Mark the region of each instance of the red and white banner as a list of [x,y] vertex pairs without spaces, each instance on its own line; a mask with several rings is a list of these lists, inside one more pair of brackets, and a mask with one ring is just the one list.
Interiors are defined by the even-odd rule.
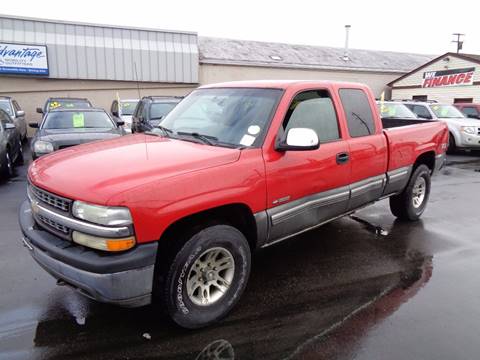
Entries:
[[456,86],[473,85],[473,77],[475,70],[474,66],[470,68],[456,69],[437,71],[424,72],[423,78],[422,88],[439,87]]

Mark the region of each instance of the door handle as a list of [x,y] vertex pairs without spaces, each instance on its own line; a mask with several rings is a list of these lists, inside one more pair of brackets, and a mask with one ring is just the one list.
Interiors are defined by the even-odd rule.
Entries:
[[349,153],[345,152],[341,152],[343,153],[338,153],[336,156],[336,161],[339,165],[347,163],[349,160]]

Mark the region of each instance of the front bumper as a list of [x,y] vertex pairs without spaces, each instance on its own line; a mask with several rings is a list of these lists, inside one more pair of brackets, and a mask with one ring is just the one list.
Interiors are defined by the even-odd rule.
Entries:
[[461,140],[460,144],[457,144],[458,147],[469,148],[476,148],[480,149],[480,135],[474,134],[469,134],[462,132],[460,134],[460,140]]
[[113,254],[107,254],[77,245],[60,238],[38,227],[33,218],[30,204],[27,199],[20,207],[19,216],[19,221],[23,236],[23,242],[36,262],[61,283],[71,286],[82,294],[97,301],[129,307],[143,306],[151,302],[155,260],[157,252],[157,243],[138,245],[133,249],[123,253]]

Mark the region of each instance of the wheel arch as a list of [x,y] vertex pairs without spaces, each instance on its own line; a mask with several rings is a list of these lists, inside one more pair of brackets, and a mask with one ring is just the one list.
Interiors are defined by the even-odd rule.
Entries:
[[435,151],[431,150],[423,153],[418,156],[413,166],[413,171],[419,166],[423,164],[427,166],[430,170],[431,174],[434,171],[435,167]]

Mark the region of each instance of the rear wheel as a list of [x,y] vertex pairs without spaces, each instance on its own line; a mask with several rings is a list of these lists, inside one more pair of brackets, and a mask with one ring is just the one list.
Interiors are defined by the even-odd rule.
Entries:
[[18,144],[19,148],[19,153],[18,151],[17,157],[15,161],[15,163],[19,165],[23,165],[24,163],[23,145],[22,141],[20,139]]
[[422,164],[415,169],[406,187],[402,193],[390,197],[390,208],[393,214],[400,219],[412,221],[418,220],[424,211],[426,207],[429,198],[431,182],[430,177],[430,170],[427,166]]
[[173,321],[184,328],[197,328],[205,326],[217,321],[226,315],[234,306],[239,299],[245,288],[249,276],[251,264],[251,257],[249,245],[244,235],[236,228],[226,225],[214,225],[199,231],[189,238],[177,253],[170,266],[164,285],[164,303],[166,303],[168,312]]

